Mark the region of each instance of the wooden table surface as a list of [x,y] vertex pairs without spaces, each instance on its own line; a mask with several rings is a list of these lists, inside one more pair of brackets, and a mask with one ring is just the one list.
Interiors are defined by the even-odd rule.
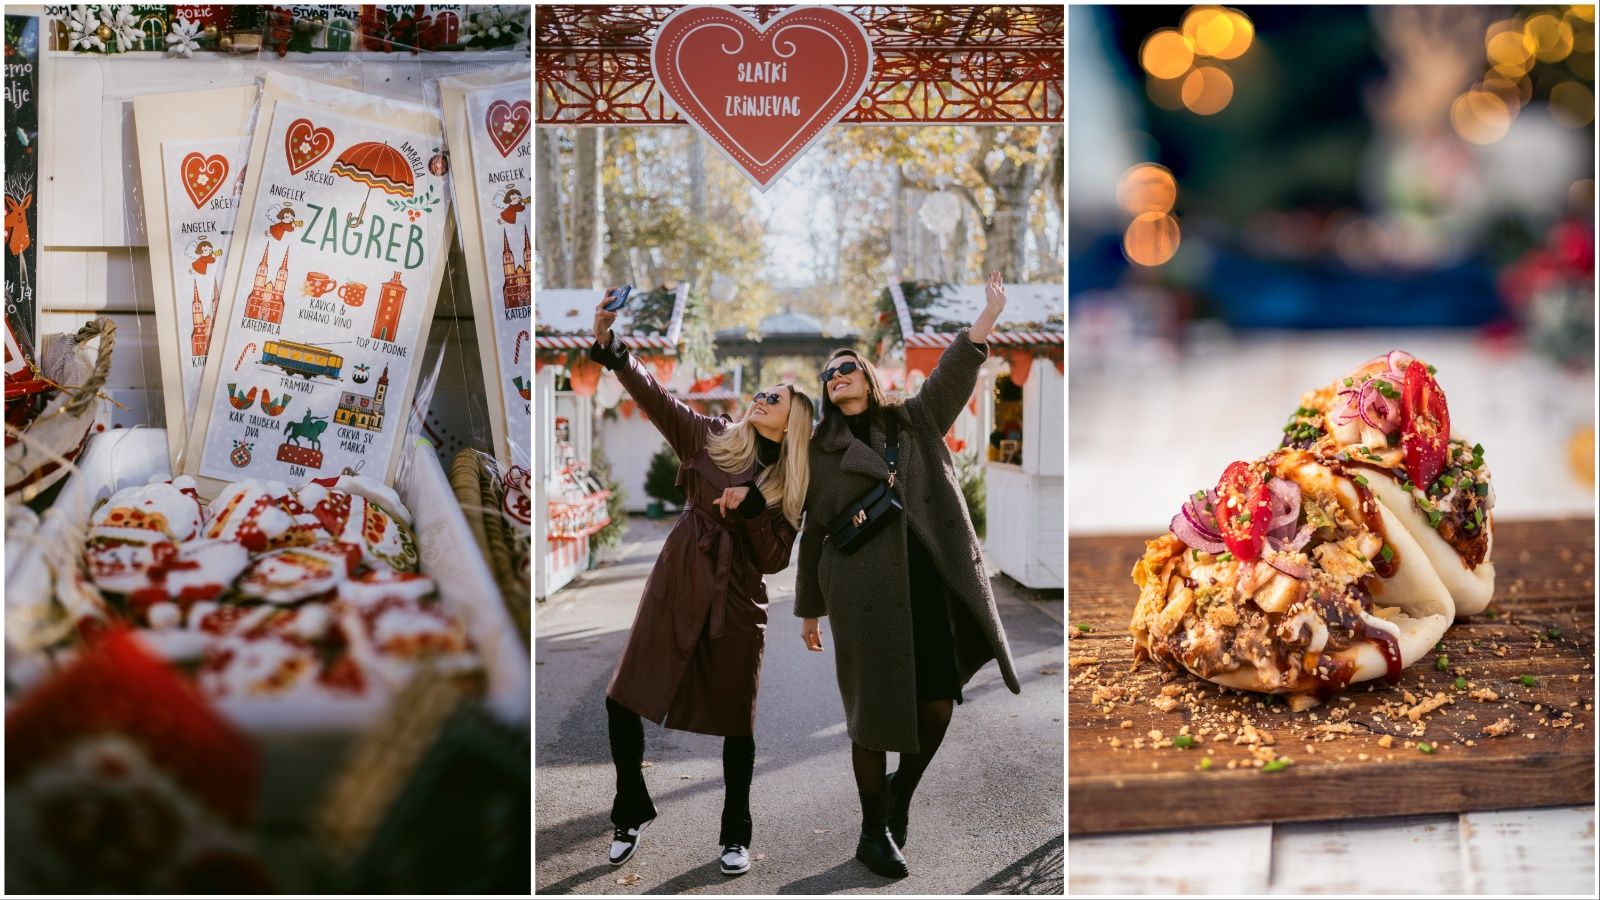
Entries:
[[[1585,519],[1499,523],[1496,532],[1497,597],[1487,614],[1457,621],[1438,649],[1406,670],[1400,685],[1363,688],[1302,714],[1186,676],[1165,680],[1150,663],[1134,671],[1127,623],[1137,594],[1128,574],[1147,537],[1082,536],[1069,541],[1069,887],[1072,892],[1365,890],[1377,887],[1434,891],[1587,890],[1593,885],[1594,522]],[[1298,855],[1334,852],[1362,849],[1363,858],[1409,860],[1400,875],[1366,863],[1337,877],[1294,864]],[[1270,773],[1257,766],[1258,755],[1288,757],[1293,763]],[[1198,743],[1190,750],[1173,747],[1170,739],[1187,725]],[[1237,861],[1223,877],[1204,861],[1213,856]],[[1496,738],[1482,730],[1503,718],[1516,729]],[[1190,830],[1107,836],[1107,832],[1178,828]],[[1444,700],[1438,708],[1405,715],[1432,698]],[[1173,866],[1170,851],[1182,848],[1189,864]],[[1296,880],[1316,871],[1318,886]],[[1455,690],[1456,677],[1466,678],[1467,691]],[[1288,824],[1330,819],[1333,824]]]

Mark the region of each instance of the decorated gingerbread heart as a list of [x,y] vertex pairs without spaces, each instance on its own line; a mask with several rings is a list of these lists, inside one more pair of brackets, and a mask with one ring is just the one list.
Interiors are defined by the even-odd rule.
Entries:
[[198,152],[191,152],[184,157],[180,164],[180,179],[183,187],[196,209],[201,208],[224,184],[229,171],[228,160],[220,154],[212,155],[208,157]]
[[272,542],[287,532],[294,522],[281,506],[280,501],[289,494],[287,487],[278,482],[265,482],[252,479],[227,485],[206,509],[204,536],[238,542],[253,553],[268,549]]
[[508,156],[515,147],[519,145],[529,131],[531,118],[531,103],[525,100],[509,103],[503,100],[497,100],[488,107],[485,125],[492,142],[502,157]]
[[349,544],[326,542],[306,547],[293,547],[270,551],[256,559],[238,582],[239,593],[246,598],[277,604],[291,604],[331,592],[356,569],[361,559],[361,549]]
[[285,153],[290,174],[295,176],[324,157],[332,150],[334,143],[334,133],[328,128],[314,126],[310,119],[298,118],[291,123],[285,134]]
[[202,514],[192,478],[181,477],[175,481],[158,481],[117,491],[91,515],[89,533],[91,539],[102,537],[117,538],[132,541],[149,540],[186,541],[196,536],[201,528]]

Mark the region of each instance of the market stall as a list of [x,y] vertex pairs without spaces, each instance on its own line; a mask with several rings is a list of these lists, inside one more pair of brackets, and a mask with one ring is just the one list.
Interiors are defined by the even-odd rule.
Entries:
[[[598,290],[552,289],[537,292],[538,319],[535,337],[534,438],[539,469],[534,473],[535,547],[540,549],[540,564],[535,567],[534,597],[543,599],[563,587],[590,564],[591,536],[609,522],[606,502],[610,493],[594,478],[593,462],[597,393],[603,381],[603,367],[588,358]],[[670,382],[675,371],[688,288],[684,283],[675,288],[644,292],[622,312],[615,327],[626,345],[653,368],[659,381]],[[614,391],[609,406],[619,402]],[[660,441],[652,440],[646,446],[654,448]]]
[[[504,833],[528,818],[504,805],[527,792],[530,713],[528,506],[526,416],[528,283],[529,10],[511,6],[85,6],[6,9],[6,258],[7,396],[5,644],[7,890],[33,893],[526,892],[529,852]],[[403,888],[384,861],[423,844],[443,855],[408,868]]]
[[[652,503],[647,477],[653,457],[666,446],[659,432],[638,409],[637,404],[626,396],[607,395],[608,382],[620,394],[620,385],[608,372],[602,376],[601,386],[597,393],[597,404],[601,407],[600,442],[608,451],[614,481],[624,492],[623,509],[630,513],[647,513]],[[697,379],[682,388],[683,376],[675,371],[673,380],[668,386],[677,397],[699,412],[712,416],[737,413],[742,396],[730,387],[723,386],[734,381],[726,373]]]
[[[977,454],[984,471],[988,509],[1001,514],[987,515],[986,555],[998,569],[1027,587],[1043,589],[1063,588],[1065,576],[1060,553],[1064,507],[1064,321],[1061,285],[1007,285],[1007,306],[989,336],[990,355],[968,407],[946,439],[954,454]],[[958,331],[970,324],[984,307],[984,285],[953,285],[905,282],[892,284],[881,293],[879,328],[872,333],[882,349],[898,344],[903,352],[907,387],[914,392]]]

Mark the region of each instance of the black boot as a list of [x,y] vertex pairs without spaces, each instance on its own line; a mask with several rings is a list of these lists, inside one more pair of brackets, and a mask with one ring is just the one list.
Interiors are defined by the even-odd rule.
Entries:
[[860,794],[863,809],[861,834],[858,843],[856,858],[878,875],[889,878],[902,878],[909,874],[906,860],[889,835],[887,822],[889,794],[885,791],[874,795]]
[[903,851],[906,845],[909,811],[911,800],[910,791],[902,792],[897,784],[900,774],[897,770],[888,777],[888,791],[890,795],[890,801],[887,819],[888,828],[895,845]]

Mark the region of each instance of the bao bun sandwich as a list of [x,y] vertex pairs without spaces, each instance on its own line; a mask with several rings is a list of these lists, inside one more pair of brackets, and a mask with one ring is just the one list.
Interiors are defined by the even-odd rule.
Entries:
[[1451,437],[1445,400],[1427,367],[1403,353],[1373,360],[1333,386],[1306,394],[1286,429],[1282,447],[1261,459],[1230,464],[1213,490],[1195,492],[1171,520],[1169,533],[1149,542],[1132,575],[1140,593],[1131,625],[1137,662],[1148,658],[1225,686],[1261,692],[1289,694],[1306,703],[1380,676],[1390,683],[1437,642],[1458,614],[1480,613],[1492,595],[1493,568],[1489,562],[1492,498],[1481,449]]
[[1371,360],[1332,385],[1306,393],[1286,427],[1282,445],[1304,448],[1361,476],[1372,492],[1410,531],[1454,599],[1458,615],[1481,614],[1493,595],[1492,530],[1493,489],[1482,446],[1453,433],[1447,404],[1432,367],[1399,350]]

